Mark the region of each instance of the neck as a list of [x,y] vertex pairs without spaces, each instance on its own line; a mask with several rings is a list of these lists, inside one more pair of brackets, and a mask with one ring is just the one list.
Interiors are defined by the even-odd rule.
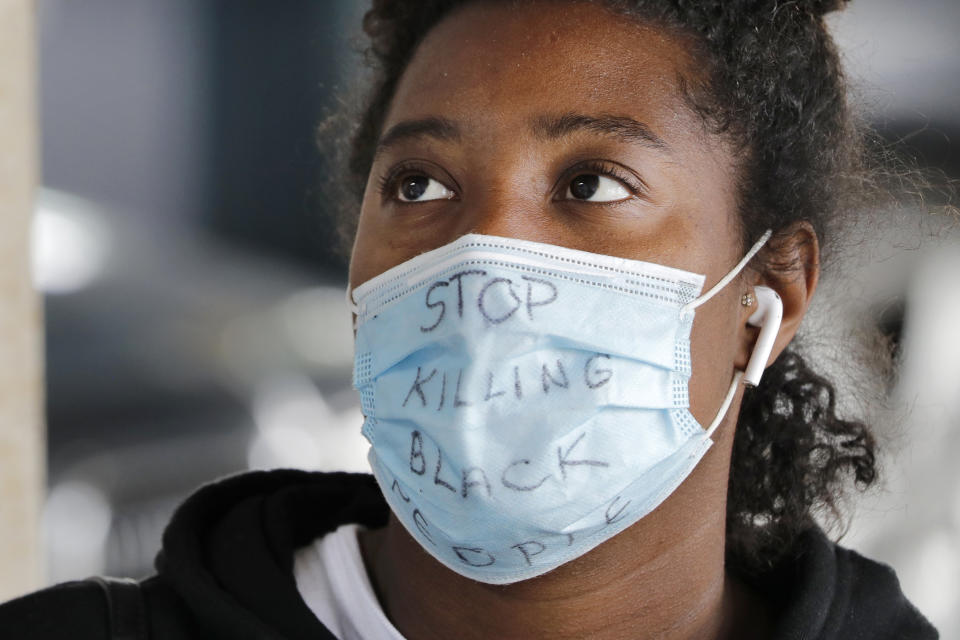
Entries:
[[669,640],[734,638],[732,623],[743,600],[724,572],[725,482],[709,483],[717,475],[711,467],[724,464],[708,455],[689,478],[663,505],[631,527],[585,555],[543,576],[509,585],[490,585],[470,580],[447,569],[422,550],[394,517],[386,529],[366,534],[361,541],[371,576],[386,614],[407,640],[429,640],[435,638],[659,638]]

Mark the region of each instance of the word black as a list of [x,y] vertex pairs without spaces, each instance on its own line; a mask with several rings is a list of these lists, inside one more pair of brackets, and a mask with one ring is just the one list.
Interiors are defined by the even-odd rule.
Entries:
[[[514,492],[533,492],[545,484],[554,474],[539,475],[530,473],[531,460],[526,458],[517,458],[499,468],[486,470],[479,466],[457,469],[444,462],[442,451],[437,447],[431,447],[429,451],[425,451],[423,436],[420,431],[414,430],[411,434],[409,468],[412,473],[419,476],[425,476],[430,469],[433,473],[433,485],[467,499],[472,492],[483,491],[490,497],[494,491],[490,481],[491,473],[499,486]],[[586,434],[582,433],[573,443],[566,447],[556,447],[556,469],[561,480],[566,480],[571,468],[583,466],[600,467],[609,467],[609,463],[601,460],[580,458],[575,457],[574,451],[583,440]],[[429,464],[433,461],[428,459],[428,454],[436,453],[435,464]]]

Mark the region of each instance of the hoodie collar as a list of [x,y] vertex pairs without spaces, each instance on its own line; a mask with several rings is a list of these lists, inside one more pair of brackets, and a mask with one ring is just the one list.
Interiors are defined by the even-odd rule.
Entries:
[[236,475],[202,487],[178,509],[163,535],[163,548],[156,561],[159,578],[169,585],[213,637],[306,640],[333,637],[302,601],[291,570],[295,550],[343,524],[355,522],[370,528],[385,526],[389,510],[372,476],[361,474],[337,473],[324,474],[284,470]]

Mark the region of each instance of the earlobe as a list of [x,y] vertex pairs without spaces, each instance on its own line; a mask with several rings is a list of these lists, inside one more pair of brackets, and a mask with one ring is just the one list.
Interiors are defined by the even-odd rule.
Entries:
[[[763,369],[772,364],[793,339],[808,308],[819,278],[819,248],[816,234],[809,223],[801,222],[778,234],[772,240],[768,250],[766,265],[757,270],[755,285],[746,291],[745,295],[751,295],[756,301],[746,307],[741,327],[741,349],[736,365],[748,372],[743,381],[751,385],[758,382]],[[782,317],[779,325],[773,326],[779,311]]]

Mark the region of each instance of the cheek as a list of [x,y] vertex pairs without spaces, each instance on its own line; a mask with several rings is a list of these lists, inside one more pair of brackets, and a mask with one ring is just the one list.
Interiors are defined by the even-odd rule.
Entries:
[[375,214],[378,196],[374,193],[374,189],[368,184],[361,207],[356,234],[351,254],[349,270],[349,282],[352,289],[367,281],[389,268],[384,266],[389,253],[384,245],[388,240],[377,230],[383,226],[376,223]]

